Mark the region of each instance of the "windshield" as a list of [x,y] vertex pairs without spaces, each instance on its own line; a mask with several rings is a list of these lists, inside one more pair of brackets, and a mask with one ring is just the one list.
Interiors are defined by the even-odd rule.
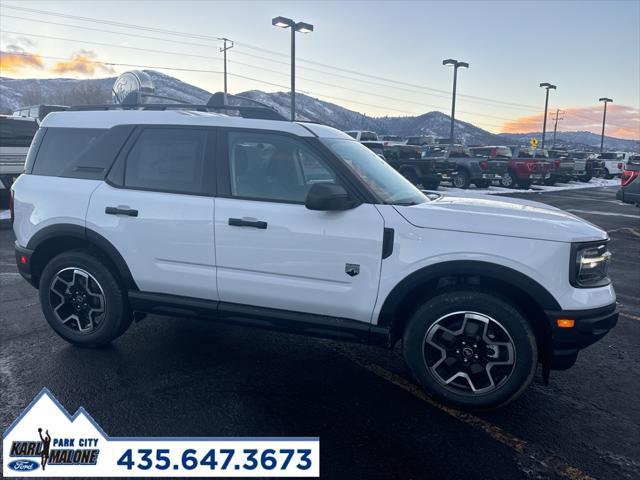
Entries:
[[413,205],[426,202],[428,198],[394,169],[370,150],[358,142],[342,139],[321,138],[321,141],[336,155],[386,204],[403,205]]

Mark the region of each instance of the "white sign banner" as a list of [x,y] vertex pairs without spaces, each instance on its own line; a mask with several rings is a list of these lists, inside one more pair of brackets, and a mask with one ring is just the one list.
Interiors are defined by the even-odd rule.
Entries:
[[319,437],[254,437],[250,438],[228,437],[159,438],[155,437],[109,437],[82,407],[72,417],[45,387],[3,435],[3,477],[272,477],[319,477]]

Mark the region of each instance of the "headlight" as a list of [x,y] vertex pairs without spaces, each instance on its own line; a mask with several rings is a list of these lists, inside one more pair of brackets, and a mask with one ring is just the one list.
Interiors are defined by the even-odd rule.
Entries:
[[590,287],[598,287],[606,285],[610,283],[608,276],[608,270],[611,254],[608,250],[605,242],[597,242],[599,243],[579,244],[573,244],[572,249],[572,256],[573,260],[572,269],[570,273],[570,283],[575,287],[583,288]]

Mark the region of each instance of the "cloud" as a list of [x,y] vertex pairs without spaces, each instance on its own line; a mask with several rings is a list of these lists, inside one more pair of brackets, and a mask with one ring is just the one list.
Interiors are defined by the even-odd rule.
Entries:
[[[606,135],[619,138],[634,139],[640,139],[640,109],[612,103],[607,106]],[[603,109],[602,104],[589,107],[574,107],[562,109],[564,113],[559,116],[563,119],[558,122],[558,131],[589,131],[597,134],[601,133]],[[503,125],[502,132],[507,133],[521,133],[538,132],[542,130],[543,114],[536,114],[518,118]],[[553,130],[553,119],[555,110],[550,113],[547,123],[547,131]]]
[[67,61],[62,61],[58,62],[50,68],[50,71],[56,74],[61,74],[76,73],[91,76],[95,75],[97,73],[105,73],[112,74],[116,71],[111,67],[101,62],[96,60],[97,56],[94,51],[86,50],[80,50],[72,55],[71,59]]
[[16,45],[8,45],[5,51],[0,51],[0,75],[18,73],[21,69],[30,68],[43,69],[44,65],[41,58],[38,54],[25,52],[25,50]]

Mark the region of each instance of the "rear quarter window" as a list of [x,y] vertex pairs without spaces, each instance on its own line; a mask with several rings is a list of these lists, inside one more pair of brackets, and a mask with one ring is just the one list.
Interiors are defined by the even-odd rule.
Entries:
[[64,128],[48,128],[40,144],[33,166],[32,173],[36,175],[57,176],[65,176],[65,173],[73,170],[84,153],[101,137],[108,131],[105,129],[86,129]]

